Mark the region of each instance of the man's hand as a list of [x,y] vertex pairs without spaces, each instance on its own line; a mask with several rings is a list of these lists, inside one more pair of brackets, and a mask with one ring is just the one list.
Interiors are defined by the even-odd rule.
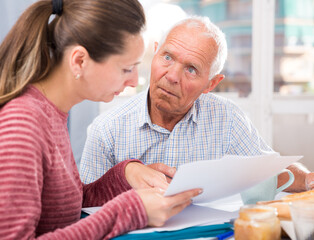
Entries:
[[[303,164],[299,163],[294,163],[287,167],[294,175],[295,177],[294,183],[286,189],[283,191],[290,192],[301,192],[314,189],[314,173],[309,171]],[[283,184],[288,181],[288,175],[287,173],[283,173],[278,176],[278,183],[280,187]]]
[[154,188],[167,189],[168,185],[167,179],[165,175],[162,172],[154,170],[152,167],[144,166],[146,165],[136,162],[131,162],[126,165],[125,169],[125,173],[126,179],[130,185],[130,186],[136,190],[139,189],[150,188]]
[[306,186],[306,190],[314,190],[314,172],[310,172],[312,173],[308,173],[306,176],[305,181]]
[[151,164],[147,166],[149,167],[164,174],[166,176],[168,184],[169,183],[170,183],[176,171],[176,168],[172,167],[169,167],[168,165],[161,163],[154,163],[156,164]]

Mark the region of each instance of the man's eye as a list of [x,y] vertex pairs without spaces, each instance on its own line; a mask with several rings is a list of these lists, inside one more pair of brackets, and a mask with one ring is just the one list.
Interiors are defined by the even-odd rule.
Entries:
[[194,67],[188,67],[188,69],[187,69],[189,73],[194,74],[196,74],[196,71]]
[[165,57],[165,60],[170,61],[172,59],[169,55],[165,55],[164,59]]

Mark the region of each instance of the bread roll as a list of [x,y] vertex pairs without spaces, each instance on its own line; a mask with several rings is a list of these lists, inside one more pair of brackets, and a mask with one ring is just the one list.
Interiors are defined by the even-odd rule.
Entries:
[[282,200],[286,202],[289,202],[299,200],[304,200],[314,198],[314,190],[309,190],[311,191],[308,191],[297,193],[292,194],[285,196],[280,200]]
[[298,201],[303,200],[314,199],[314,190],[309,190],[311,191],[307,191],[298,193],[296,193],[285,196],[280,200],[268,201],[263,201],[256,203],[270,206],[276,208],[277,210],[278,215],[279,219],[284,220],[291,220],[291,217],[289,203],[293,201]]

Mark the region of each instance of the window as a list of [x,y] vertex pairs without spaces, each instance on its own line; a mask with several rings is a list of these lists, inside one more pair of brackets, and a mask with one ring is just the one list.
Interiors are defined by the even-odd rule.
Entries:
[[291,95],[314,94],[314,0],[300,0],[296,1],[280,0],[276,0],[275,33],[275,49],[274,56],[275,60],[274,79],[274,91],[282,95]]
[[[214,90],[217,94],[225,95],[235,101],[249,116],[268,144],[283,155],[305,155],[302,161],[314,172],[314,152],[309,150],[314,140],[314,83],[314,0],[177,0],[140,0],[146,10],[147,22],[147,32],[145,38],[148,40],[146,54],[139,70],[140,75],[139,86],[131,93],[133,94],[144,89],[149,85],[150,65],[153,54],[153,41],[165,33],[172,23],[181,19],[188,15],[206,15],[223,30],[226,35],[228,46],[228,58],[223,71],[226,77]],[[123,102],[128,97],[122,96],[114,101]],[[114,102],[109,106],[117,106]]]
[[314,166],[313,161],[314,155],[312,143],[314,142],[314,0],[300,0],[296,1],[286,0],[275,0],[275,46],[273,55],[274,59],[274,93],[272,103],[272,137],[274,149],[280,152],[284,155],[304,155],[303,161],[313,172]]

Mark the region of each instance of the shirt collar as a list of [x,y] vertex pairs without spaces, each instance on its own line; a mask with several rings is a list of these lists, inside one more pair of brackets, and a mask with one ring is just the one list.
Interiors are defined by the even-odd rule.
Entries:
[[145,125],[146,124],[150,124],[148,125],[152,126],[152,123],[149,114],[148,107],[148,103],[149,87],[145,90],[146,93],[144,95],[144,100],[142,101],[141,102],[139,118],[139,126],[141,127]]
[[191,118],[194,123],[197,123],[197,119],[198,115],[199,105],[199,100],[200,102],[199,97],[193,104],[191,108],[184,118],[185,121],[189,121]]

